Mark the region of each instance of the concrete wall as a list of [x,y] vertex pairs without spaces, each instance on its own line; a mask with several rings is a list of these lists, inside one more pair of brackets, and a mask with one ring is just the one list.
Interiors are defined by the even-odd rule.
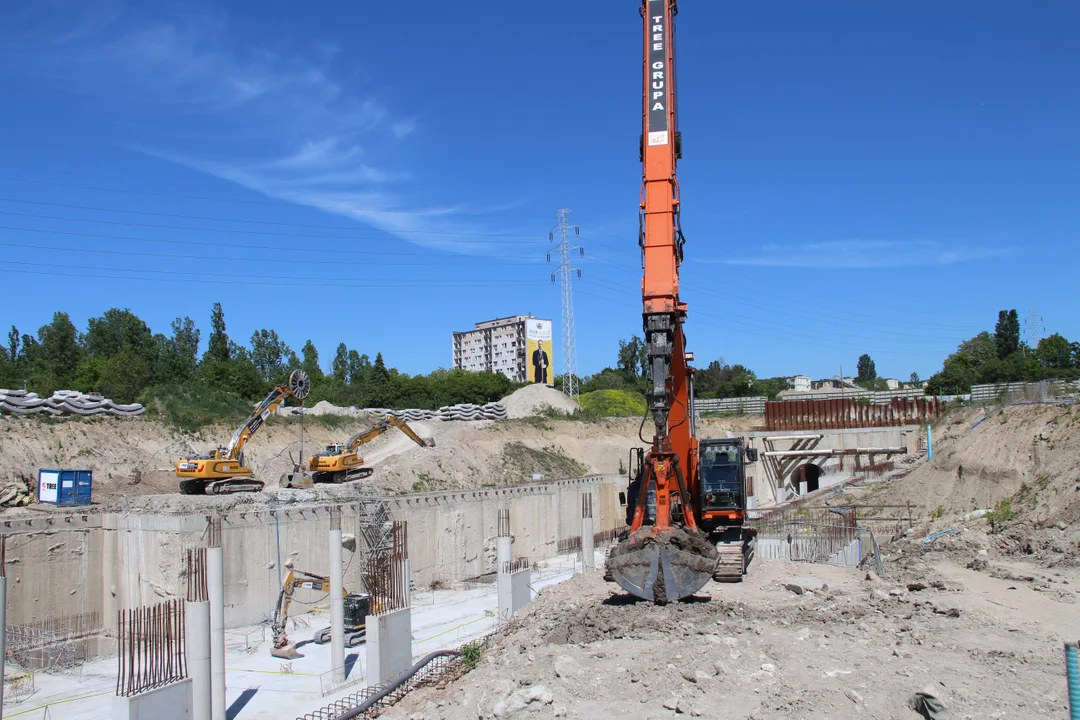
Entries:
[[369,685],[382,685],[412,667],[412,636],[411,607],[372,616],[366,616],[366,650],[368,674],[367,681]]
[[[921,436],[926,430],[918,426],[900,427],[890,427],[804,431],[756,431],[747,433],[749,445],[764,453],[764,439],[777,436],[782,437],[823,436],[816,444],[813,449],[848,449],[872,447],[906,447],[910,454],[918,449]],[[831,457],[811,457],[794,464],[793,468],[805,463],[812,463],[822,468],[821,488],[840,480],[849,478],[854,475],[854,456]],[[757,463],[747,463],[746,474],[752,478],[758,508],[766,507],[778,501],[774,494],[776,489],[770,486],[762,457]],[[775,450],[790,450],[798,440],[780,440],[773,443]],[[879,463],[885,461],[885,455],[876,458]],[[864,455],[862,461],[865,466],[868,460]]]
[[[187,593],[182,574],[187,549],[206,545],[206,515],[57,515],[4,522],[0,532],[8,533],[8,624],[23,625],[69,615],[99,612],[102,628],[114,629],[117,609],[138,607]],[[509,507],[514,556],[537,560],[556,555],[559,540],[580,535],[581,493],[592,492],[597,532],[621,526],[624,513],[617,498],[627,481],[616,476],[598,476],[528,486],[406,496],[388,499],[395,519],[408,521],[411,570],[416,586],[459,581],[495,571],[496,510]],[[226,628],[257,624],[274,612],[283,564],[291,560],[297,569],[325,575],[329,566],[327,545],[330,505],[284,506],[248,505],[223,517]],[[362,590],[359,556],[345,550],[344,580],[346,589]],[[341,505],[343,532],[357,534],[359,522],[355,505]],[[296,599],[305,603],[319,600],[323,594],[298,588]]]
[[112,717],[118,720],[192,720],[193,715],[192,680],[186,679],[169,685],[131,697],[114,697]]

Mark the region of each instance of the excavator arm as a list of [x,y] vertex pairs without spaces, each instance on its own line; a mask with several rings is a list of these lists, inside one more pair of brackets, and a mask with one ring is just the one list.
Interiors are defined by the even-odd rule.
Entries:
[[638,480],[629,538],[618,545],[611,559],[612,576],[626,591],[660,603],[691,595],[709,581],[716,562],[716,550],[698,530],[698,491],[697,442],[693,430],[690,383],[693,375],[683,327],[688,307],[679,297],[679,271],[685,242],[680,225],[681,205],[676,165],[682,154],[682,137],[678,129],[675,72],[675,18],[678,12],[676,0],[643,0],[641,11],[644,29],[643,126],[640,151],[643,167],[639,225],[643,270],[642,290],[643,310],[642,320],[648,358],[648,410],[654,426],[654,436]]
[[291,373],[288,384],[278,385],[272,390],[267,395],[255,408],[244,424],[235,431],[226,449],[225,456],[229,459],[239,459],[245,445],[266,420],[287,398],[292,397],[298,400],[304,400],[310,391],[310,381],[306,372],[302,370],[296,370]]
[[388,416],[371,428],[355,435],[348,441],[346,448],[348,452],[355,452],[359,447],[372,441],[394,427],[399,429],[412,440],[422,447],[429,447],[434,445],[434,441],[422,439],[407,423],[392,416]]
[[272,625],[273,637],[273,648],[272,653],[279,657],[289,658],[296,657],[295,648],[291,646],[286,631],[289,612],[296,588],[303,587],[324,592],[330,592],[330,585],[329,578],[315,575],[302,571],[290,570],[282,583]]

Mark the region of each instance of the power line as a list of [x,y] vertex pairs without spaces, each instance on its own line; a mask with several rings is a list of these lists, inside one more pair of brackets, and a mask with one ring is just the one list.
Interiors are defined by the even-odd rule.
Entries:
[[[802,298],[792,298],[769,292],[769,296],[794,303],[801,307],[815,307],[827,312],[883,322],[912,326],[921,329],[934,328],[932,329],[970,331],[970,326],[946,325],[909,321],[894,319],[885,320],[879,317],[849,310],[842,310],[814,303]],[[692,289],[697,292],[725,297],[735,302],[753,304],[738,295],[730,295],[702,289],[697,283],[689,283],[680,278],[680,287],[684,289]],[[635,275],[640,273],[640,269],[621,264],[599,259],[594,256],[592,260]],[[754,294],[763,294],[761,289],[735,283],[724,277],[722,286],[742,289]],[[767,303],[760,303],[766,308],[772,308],[793,315],[801,314],[789,307]],[[802,315],[810,319],[819,319],[820,315]],[[864,304],[860,299],[860,305]]]
[[[282,258],[236,257],[179,254],[175,253],[153,253],[95,248],[75,248],[0,242],[0,247],[5,247],[62,252],[74,252],[165,259],[184,259],[219,262],[238,262],[283,263]],[[370,268],[392,266],[448,266],[447,260],[456,259],[468,261],[468,266],[485,267],[535,266],[537,262],[500,262],[484,265],[478,264],[473,256],[450,256],[452,257],[426,262],[387,262],[373,263],[369,261],[325,260],[291,257],[287,259],[288,264],[303,264],[341,266],[362,266]],[[430,257],[430,253],[412,253],[407,255],[413,257]],[[376,254],[398,256],[402,253],[377,253]],[[462,265],[449,265],[454,268]]]
[[547,253],[547,259],[550,264],[552,252],[557,252],[560,259],[559,268],[551,274],[551,281],[555,282],[557,275],[560,279],[562,296],[562,350],[564,371],[563,376],[563,392],[576,401],[579,395],[576,374],[576,338],[572,292],[572,273],[576,271],[577,277],[581,278],[581,269],[572,266],[570,258],[572,250],[577,250],[580,256],[584,256],[584,250],[581,246],[570,244],[570,229],[574,230],[576,236],[580,236],[580,227],[567,222],[572,211],[562,207],[556,214],[559,223],[549,234],[549,241],[554,242],[555,232],[559,234],[559,244]]
[[[236,273],[215,273],[211,272],[149,269],[122,268],[14,261],[0,259],[0,264],[34,267],[57,268],[110,272],[147,273],[165,275],[194,276],[225,279],[237,277]],[[430,286],[447,287],[495,285],[522,286],[520,281],[504,280],[414,280],[410,278],[363,278],[356,287],[363,287],[374,285],[401,286]],[[253,274],[247,273],[245,277],[263,280],[275,280],[295,282],[299,280],[320,283],[347,282],[354,278],[316,276],[277,275]],[[539,287],[540,282],[531,285]]]
[[[315,206],[305,205],[287,199],[269,200],[241,199],[153,192],[149,191],[105,187],[101,186],[57,182],[5,176],[0,176],[0,180],[12,182],[85,190],[89,190],[165,198],[221,202],[254,205],[278,205],[282,203],[320,209]],[[470,213],[451,211],[412,211],[377,209],[366,209],[371,212],[409,216],[453,216],[476,217],[491,216],[491,213],[476,212]],[[509,216],[507,217],[532,218],[541,216]]]
[[[733,319],[730,315],[713,313],[700,308],[691,311],[691,319],[688,323],[688,328],[693,324],[699,323],[703,325],[715,327],[742,335],[752,335],[764,338],[818,347],[844,347],[857,352],[863,352],[868,350],[881,351],[886,353],[921,354],[928,352],[943,352],[944,350],[936,347],[927,349],[921,352],[904,349],[893,349],[882,346],[867,347],[815,336],[797,333],[778,335],[760,332],[760,326]],[[701,320],[702,316],[715,319],[727,323],[733,323],[751,328],[746,330],[728,325],[720,325]],[[604,287],[587,280],[582,281],[612,292],[617,292],[636,297],[633,293]],[[617,300],[599,295],[591,294],[591,296],[622,304],[624,301]]]
[[[408,242],[419,242],[419,240],[396,237],[397,231],[380,230],[375,228],[363,228],[367,230],[388,234],[393,237],[378,237],[351,235],[332,235],[277,232],[231,228],[194,228],[182,226],[126,222],[89,218],[77,218],[6,211],[0,211],[0,215],[73,222],[105,224],[126,227],[196,231],[303,238],[361,240],[375,240],[379,241],[392,240]],[[533,244],[538,241],[521,234],[497,235],[503,238],[521,238],[517,240],[478,240],[474,239],[454,240],[438,240],[433,242],[446,243],[458,242],[463,243]],[[472,233],[425,231],[400,231],[431,235],[447,235],[457,237],[472,236]],[[213,218],[199,218],[191,216],[173,216],[211,221]],[[476,233],[477,237],[489,237],[496,234]]]
[[1041,333],[1046,329],[1041,324],[1043,319],[1039,314],[1037,308],[1030,308],[1025,323],[1025,330],[1028,337],[1028,345],[1032,348],[1036,347],[1041,337]]
[[[224,246],[220,243],[196,241],[178,240],[159,238],[146,238],[106,234],[8,226],[0,225],[0,230],[9,230],[23,232],[120,240],[138,242],[181,244],[214,247],[224,247],[271,250],[277,251],[318,252],[344,253],[348,254],[401,255],[430,256],[430,253],[417,253],[381,252],[335,248],[290,247],[244,244],[237,244]],[[507,256],[517,258],[529,256]],[[188,229],[197,233],[197,229]]]
[[[770,326],[779,328],[778,332],[788,332],[784,329],[801,330],[801,327],[771,320],[758,320],[754,322],[747,322],[731,318],[730,322],[752,328],[759,328],[763,326]],[[886,334],[896,337],[911,337],[920,341],[933,340],[950,343],[954,341],[954,337],[944,337],[920,335],[909,335],[885,330]],[[602,281],[590,281],[585,282],[617,292],[634,295],[621,287],[616,287],[606,284]],[[825,324],[845,328],[850,327],[841,323],[832,322],[826,319],[810,316],[809,319]],[[725,299],[722,295],[721,295],[698,288],[690,290],[694,293]],[[860,333],[868,336],[868,331],[863,328],[859,328]],[[727,317],[732,318],[732,314],[728,312]],[[822,338],[814,338],[820,339],[824,342],[829,342]],[[751,321],[754,317],[747,316]]]

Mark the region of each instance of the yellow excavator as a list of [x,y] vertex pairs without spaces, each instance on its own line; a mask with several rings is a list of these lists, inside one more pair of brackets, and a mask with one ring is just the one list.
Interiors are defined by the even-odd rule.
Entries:
[[[293,659],[300,657],[295,644],[289,641],[286,631],[286,626],[295,588],[305,588],[326,593],[330,593],[330,582],[328,577],[316,575],[302,571],[290,569],[283,582],[273,620],[273,645],[271,651],[272,656],[284,659]],[[366,617],[376,611],[373,605],[370,595],[361,593],[350,593],[344,590],[344,616],[345,646],[349,648],[354,647],[366,639]],[[331,627],[320,629],[313,637],[313,642],[320,644],[328,643],[331,639]]]
[[227,447],[219,447],[208,454],[179,459],[175,466],[176,475],[180,478],[179,489],[182,494],[195,495],[261,491],[265,484],[253,478],[253,471],[245,466],[243,450],[246,444],[278,406],[291,397],[301,402],[310,393],[310,379],[304,370],[296,370],[291,373],[287,384],[277,385],[255,408],[251,415],[234,433]]
[[421,437],[404,421],[391,416],[387,416],[369,429],[356,434],[345,443],[336,443],[327,446],[324,451],[312,455],[309,459],[307,469],[311,474],[287,473],[282,476],[280,483],[282,487],[309,487],[314,483],[341,483],[368,477],[374,472],[373,468],[364,466],[364,459],[356,453],[359,447],[368,443],[395,427],[421,447],[435,447],[434,439]]

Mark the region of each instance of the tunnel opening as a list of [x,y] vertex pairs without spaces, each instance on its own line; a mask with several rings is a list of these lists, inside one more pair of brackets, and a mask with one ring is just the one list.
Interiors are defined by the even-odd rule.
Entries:
[[798,467],[791,472],[792,484],[795,488],[800,488],[802,481],[806,483],[807,492],[814,492],[820,488],[821,467],[808,463]]

